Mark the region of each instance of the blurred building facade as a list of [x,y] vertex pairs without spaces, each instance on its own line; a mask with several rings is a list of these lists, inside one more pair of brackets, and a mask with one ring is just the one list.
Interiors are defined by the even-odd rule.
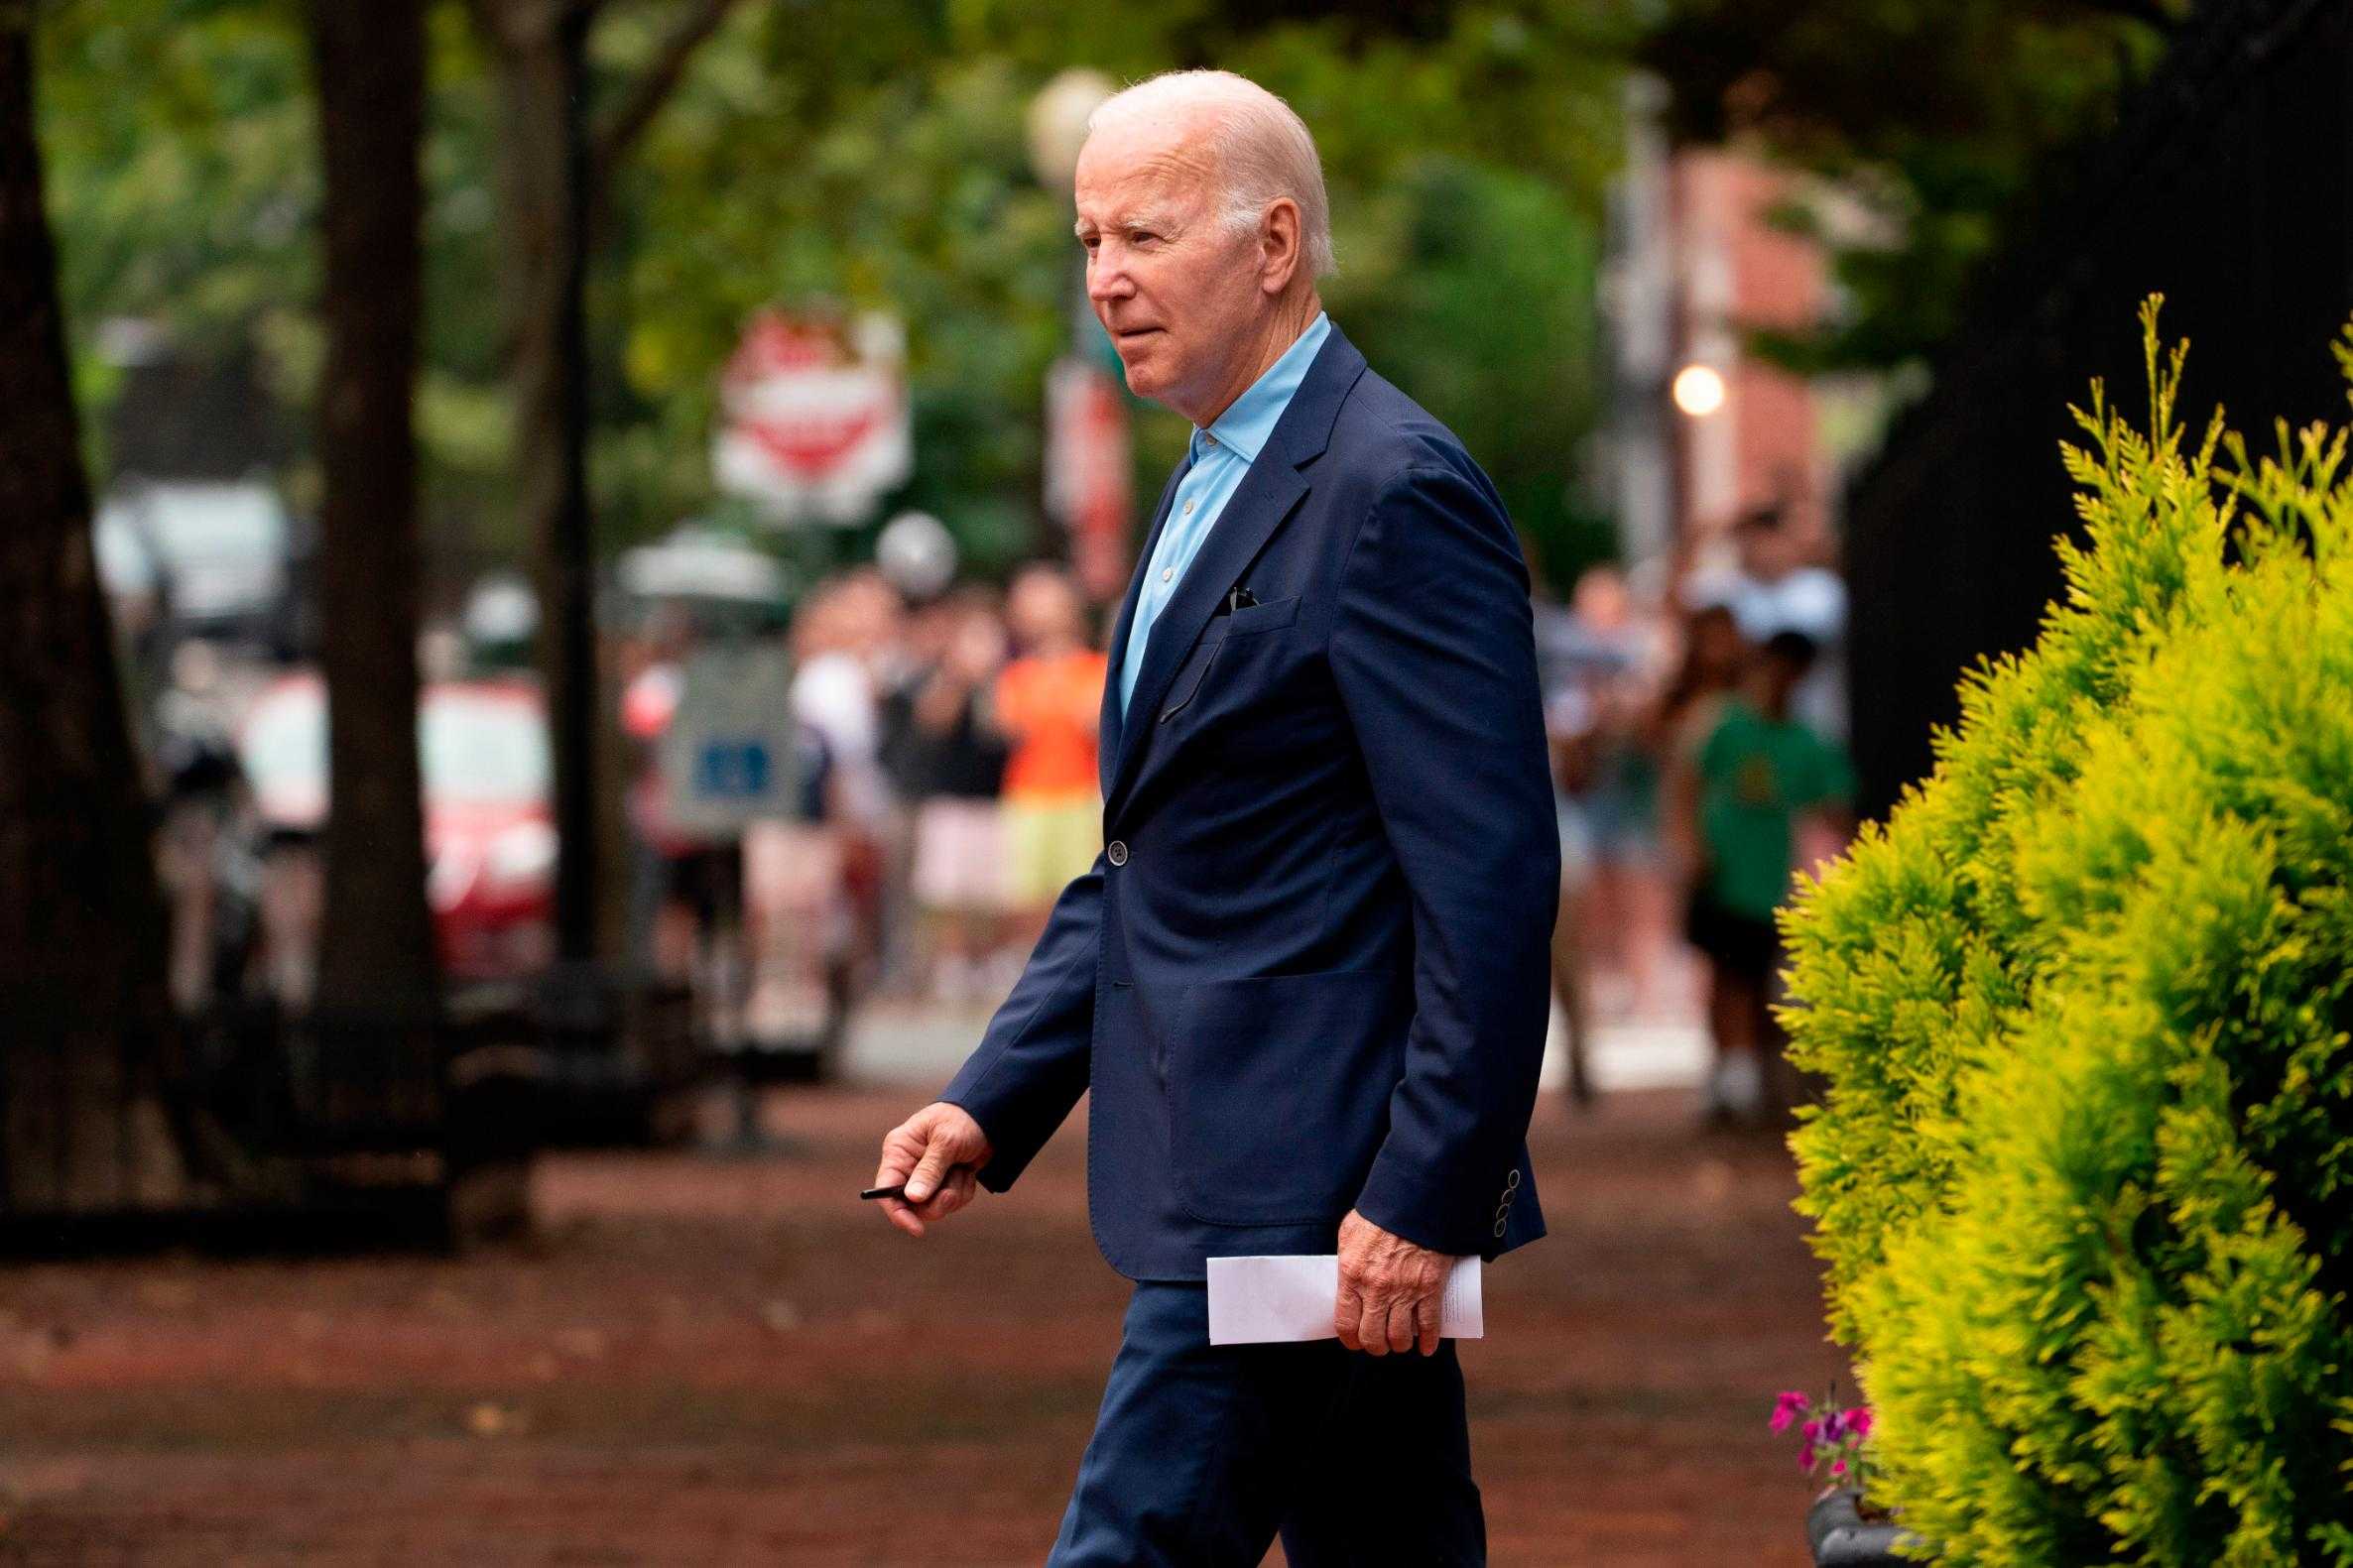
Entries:
[[1825,440],[1817,388],[1750,351],[1746,337],[1758,329],[1803,332],[1831,307],[1829,271],[1820,246],[1776,221],[1777,209],[1801,195],[1792,175],[1734,151],[1672,148],[1661,123],[1664,88],[1637,76],[1626,89],[1626,169],[1613,193],[1603,301],[1612,344],[1612,408],[1607,439],[1609,486],[1624,560],[1638,583],[1665,587],[1682,566],[1729,549],[1730,524],[1745,513],[1772,506],[1827,555],[1839,456]]

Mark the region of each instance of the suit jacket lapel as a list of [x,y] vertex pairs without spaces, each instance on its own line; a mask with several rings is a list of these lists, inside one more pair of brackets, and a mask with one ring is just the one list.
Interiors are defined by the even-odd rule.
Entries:
[[1149,563],[1172,507],[1175,493],[1190,466],[1189,458],[1180,459],[1165,486],[1128,586],[1108,646],[1108,667],[1098,726],[1099,787],[1105,799],[1109,798],[1115,763],[1123,743],[1123,716],[1119,693],[1119,679],[1127,643]]
[[1288,462],[1268,461],[1276,453],[1263,450],[1209,531],[1172,596],[1151,628],[1143,662],[1129,702],[1121,741],[1120,764],[1114,772],[1114,788],[1131,767],[1153,725],[1161,699],[1222,599],[1310,486]]
[[[1323,452],[1340,404],[1366,364],[1335,326],[1243,481],[1214,523],[1149,635],[1144,661],[1121,726],[1104,792],[1108,817],[1146,751],[1161,698],[1218,605],[1308,491],[1311,483],[1300,470]],[[1133,582],[1114,645],[1114,662],[1124,646],[1137,595]],[[1148,543],[1136,573],[1139,583],[1152,557]],[[1156,541],[1175,487],[1173,482],[1153,534]],[[1115,663],[1108,701],[1117,707]]]

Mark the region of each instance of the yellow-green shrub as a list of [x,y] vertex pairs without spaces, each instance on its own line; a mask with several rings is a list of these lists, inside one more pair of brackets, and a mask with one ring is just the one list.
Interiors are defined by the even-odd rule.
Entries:
[[[2090,543],[2062,548],[2068,589],[2032,650],[1969,676],[1958,731],[1938,736],[1935,772],[1798,903],[1790,919],[1793,1053],[1829,1087],[1795,1139],[1837,1336],[1853,1347],[1874,1407],[1881,1492],[1957,1566],[2353,1564],[2353,499],[2342,432],[2283,433],[2281,458],[2253,465],[2217,423],[2190,449],[2174,417],[2182,355],[2159,356],[2153,301],[2145,314],[2153,420],[2144,436],[2111,412],[2095,383],[2086,447],[2065,449]],[[2338,352],[2353,378],[2353,333]]]

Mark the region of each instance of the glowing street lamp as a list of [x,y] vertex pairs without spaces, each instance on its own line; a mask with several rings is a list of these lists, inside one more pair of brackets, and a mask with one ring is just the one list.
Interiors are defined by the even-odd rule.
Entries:
[[1711,366],[1701,363],[1690,363],[1681,368],[1672,381],[1671,396],[1675,406],[1682,414],[1697,419],[1712,415],[1722,408],[1727,398],[1727,387],[1723,375]]
[[1095,109],[1116,90],[1116,83],[1101,72],[1073,66],[1053,77],[1034,98],[1027,116],[1027,139],[1033,170],[1042,184],[1067,197],[1081,148],[1087,136],[1087,121]]

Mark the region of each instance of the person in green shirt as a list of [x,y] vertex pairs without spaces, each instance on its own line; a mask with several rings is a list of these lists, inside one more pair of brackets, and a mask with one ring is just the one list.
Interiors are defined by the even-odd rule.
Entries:
[[1771,1015],[1772,984],[1781,953],[1773,914],[1791,892],[1798,818],[1823,813],[1843,835],[1851,830],[1852,769],[1843,750],[1792,717],[1790,696],[1813,663],[1816,646],[1800,632],[1782,632],[1759,649],[1738,689],[1727,695],[1685,763],[1676,795],[1677,847],[1688,877],[1686,935],[1709,960],[1709,1025],[1717,1053],[1708,1106],[1711,1119],[1730,1119],[1761,1101],[1769,1114],[1786,1110],[1790,1097],[1780,1079],[1779,1029]]

